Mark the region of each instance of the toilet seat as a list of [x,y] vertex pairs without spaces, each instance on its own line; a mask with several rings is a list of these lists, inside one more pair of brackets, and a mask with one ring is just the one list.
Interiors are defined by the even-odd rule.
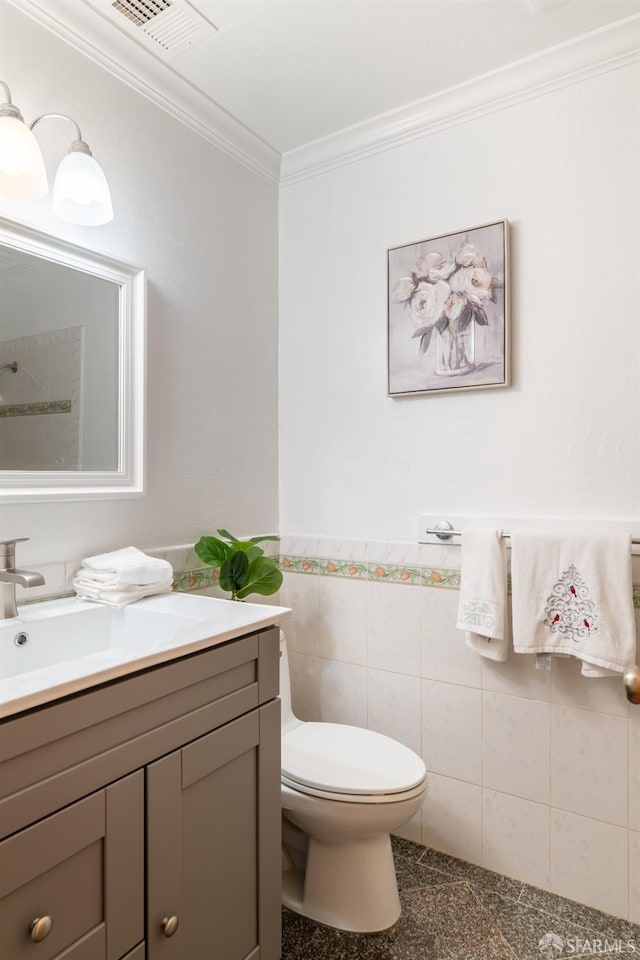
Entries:
[[312,795],[340,801],[366,803],[384,803],[407,799],[423,791],[426,771],[423,761],[411,750],[394,740],[373,731],[341,724],[306,722],[285,733],[282,739],[282,782],[294,790]]

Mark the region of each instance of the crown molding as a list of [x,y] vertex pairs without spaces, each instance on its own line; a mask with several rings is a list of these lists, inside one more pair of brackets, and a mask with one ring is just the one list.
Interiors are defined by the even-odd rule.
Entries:
[[307,179],[486,115],[550,93],[573,84],[638,61],[640,57],[640,15],[635,15],[485,74],[398,109],[383,114],[287,152],[282,157],[280,183],[285,186]]
[[171,69],[171,65],[163,63],[134,41],[124,46],[117,40],[123,36],[93,8],[80,0],[56,5],[47,0],[8,0],[12,6],[30,17],[171,115],[248,169],[274,184],[279,181],[280,153]]
[[275,184],[287,186],[414,141],[452,127],[516,105],[640,60],[640,14],[635,15],[409,104],[281,154],[175,72],[170,65],[159,60],[133,41],[123,51],[118,32],[85,0],[53,5],[49,0],[7,0],[12,6],[23,12],[257,175]]

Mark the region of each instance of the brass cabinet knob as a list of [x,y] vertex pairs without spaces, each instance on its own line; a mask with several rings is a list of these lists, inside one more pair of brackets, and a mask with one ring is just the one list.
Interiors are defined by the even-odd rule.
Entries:
[[52,918],[49,916],[44,916],[33,920],[30,926],[30,937],[33,942],[41,942],[48,936],[52,928]]
[[170,917],[164,917],[161,923],[161,930],[165,937],[170,937],[174,935],[178,928],[179,924],[179,920],[177,916],[172,916]]
[[633,666],[624,674],[624,681],[626,696],[629,702],[636,704],[640,704],[640,668],[637,666]]

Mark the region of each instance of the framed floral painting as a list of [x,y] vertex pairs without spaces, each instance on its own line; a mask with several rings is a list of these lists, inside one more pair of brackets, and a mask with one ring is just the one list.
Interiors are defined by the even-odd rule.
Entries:
[[509,386],[508,241],[508,222],[504,220],[388,249],[388,395],[394,397],[406,395]]

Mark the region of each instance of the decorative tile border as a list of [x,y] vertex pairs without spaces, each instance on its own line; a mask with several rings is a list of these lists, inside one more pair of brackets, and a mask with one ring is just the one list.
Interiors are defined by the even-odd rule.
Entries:
[[200,590],[216,585],[219,580],[219,570],[208,567],[203,567],[184,571],[174,572],[173,584],[172,585],[174,591],[185,592]]
[[284,572],[306,573],[355,579],[366,579],[372,581],[412,585],[422,585],[458,589],[460,585],[460,571],[455,569],[428,567],[381,562],[363,562],[355,560],[330,559],[281,555],[279,559],[280,569]]
[[273,557],[278,563],[281,570],[290,572],[311,573],[319,573],[322,561],[304,557],[289,555],[287,556]]
[[72,400],[62,400],[60,401],[51,401],[32,403],[10,404],[0,405],[0,418],[9,418],[38,415],[52,414],[71,413],[72,407]]

